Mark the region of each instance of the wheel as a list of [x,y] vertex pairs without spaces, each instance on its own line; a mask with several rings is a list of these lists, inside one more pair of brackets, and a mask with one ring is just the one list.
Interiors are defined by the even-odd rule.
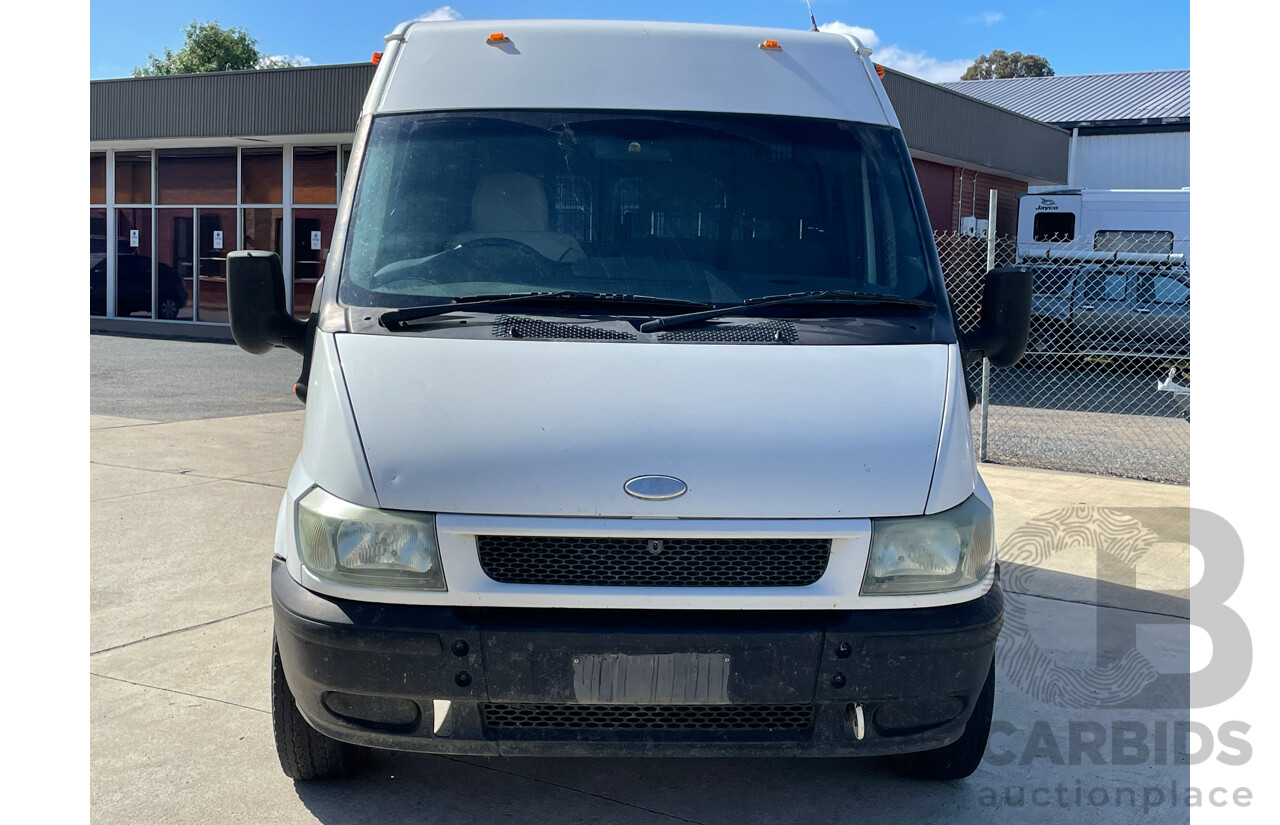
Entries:
[[272,692],[272,719],[277,754],[284,773],[294,780],[303,781],[342,778],[355,772],[363,763],[365,754],[364,749],[334,740],[314,730],[301,715],[284,676],[277,645],[273,637],[271,682]]
[[159,318],[169,320],[176,319],[181,308],[179,301],[171,296],[162,296],[157,309]]
[[989,673],[970,718],[961,737],[950,745],[928,751],[890,756],[889,760],[892,767],[901,775],[912,778],[946,780],[962,779],[971,775],[978,767],[986,750],[993,714],[995,686],[995,664],[993,659]]

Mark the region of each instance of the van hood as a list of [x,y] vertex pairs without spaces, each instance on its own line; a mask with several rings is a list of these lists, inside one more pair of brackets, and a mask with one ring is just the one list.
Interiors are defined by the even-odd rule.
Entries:
[[[354,416],[380,507],[391,509],[499,515],[729,518],[841,518],[924,513],[936,462],[948,383],[947,344],[875,346],[727,345],[448,339],[368,334],[337,334],[335,339]],[[628,495],[623,484],[642,474],[672,476],[687,484],[687,493],[669,500],[645,500]]]

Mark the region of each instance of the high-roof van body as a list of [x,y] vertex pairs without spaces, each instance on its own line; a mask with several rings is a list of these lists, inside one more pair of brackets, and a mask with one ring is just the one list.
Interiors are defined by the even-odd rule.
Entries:
[[868,52],[847,35],[679,24],[560,21],[406,23],[391,33],[359,121],[328,265],[306,326],[288,319],[276,257],[249,251],[231,256],[232,331],[251,352],[282,343],[305,354],[298,392],[307,405],[303,446],[281,505],[271,581],[275,614],[274,715],[282,766],[303,780],[345,773],[359,746],[462,754],[731,755],[896,755],[899,769],[918,776],[967,776],[980,760],[991,719],[994,645],[1004,612],[996,572],[992,501],[974,462],[964,362],[1016,360],[1025,344],[1030,281],[1012,270],[989,275],[982,327],[960,342],[907,147]]

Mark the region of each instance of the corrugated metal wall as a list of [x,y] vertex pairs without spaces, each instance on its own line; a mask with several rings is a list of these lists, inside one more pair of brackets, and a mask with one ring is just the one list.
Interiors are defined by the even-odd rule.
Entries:
[[352,131],[376,67],[372,64],[216,73],[155,78],[91,81],[90,110],[90,140],[110,140],[347,132]]
[[1006,171],[1014,175],[1054,182],[1066,182],[1070,133],[1053,126],[1038,122],[905,74],[887,70],[882,80],[899,118],[907,143],[911,148],[969,163]]
[[1190,186],[1190,131],[1119,135],[1083,135],[1076,138],[1075,157],[1069,181],[1070,187],[1116,189],[1175,189]]

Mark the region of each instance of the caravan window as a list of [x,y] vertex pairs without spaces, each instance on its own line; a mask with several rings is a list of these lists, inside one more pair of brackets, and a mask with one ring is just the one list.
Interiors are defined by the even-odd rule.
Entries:
[[1094,251],[1167,254],[1173,252],[1173,232],[1167,231],[1099,230],[1094,235]]
[[1072,241],[1075,234],[1075,214],[1067,212],[1043,212],[1035,215],[1033,223],[1033,241],[1040,242],[1062,243]]

